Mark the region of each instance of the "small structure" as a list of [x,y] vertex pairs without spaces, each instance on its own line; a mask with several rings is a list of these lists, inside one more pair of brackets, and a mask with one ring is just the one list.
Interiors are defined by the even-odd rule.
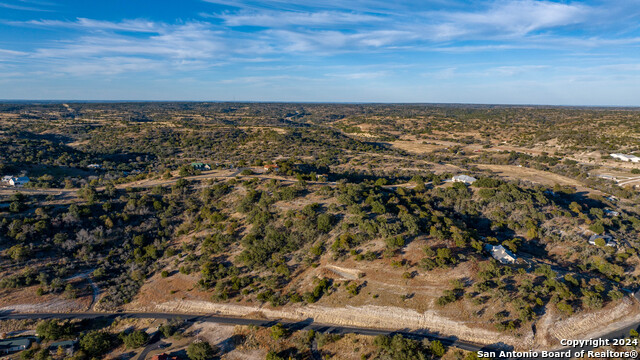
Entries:
[[610,157],[623,161],[628,162],[632,162],[636,163],[640,162],[640,157],[638,157],[634,155],[630,155],[615,153],[609,155],[612,156]]
[[466,184],[469,185],[476,181],[477,179],[473,177],[466,175],[454,175],[451,180],[454,182],[461,182]]
[[608,235],[604,235],[594,234],[589,238],[588,243],[592,245],[597,245],[596,241],[599,239],[603,239],[605,246],[612,247],[616,247],[617,243],[614,241],[612,237]]
[[194,162],[190,164],[194,169],[199,170],[211,170],[211,169],[210,165],[199,162]]
[[501,245],[497,245],[485,244],[484,249],[491,254],[492,257],[497,260],[501,263],[506,264],[514,264],[518,258],[514,254]]
[[18,187],[23,186],[29,182],[30,180],[27,176],[17,177],[10,175],[6,176],[3,176],[1,180],[2,185]]
[[161,353],[163,354],[158,354],[153,356],[151,359],[154,360],[179,360],[181,359],[175,356],[171,356],[165,353]]
[[87,168],[92,169],[100,169],[101,167],[101,165],[99,164],[89,164],[87,167]]
[[268,172],[269,171],[275,171],[275,172],[279,171],[279,166],[276,164],[268,164],[264,165],[264,170]]
[[0,354],[9,354],[15,352],[21,351],[27,349],[31,346],[31,339],[27,338],[10,338],[12,339],[0,340]]
[[71,356],[74,354],[76,347],[78,343],[78,340],[66,340],[68,341],[63,341],[52,343],[48,348],[50,352],[50,354],[54,355],[58,353],[59,349],[61,348],[67,356]]
[[604,209],[604,214],[610,217],[616,217],[620,215],[620,213],[616,211],[609,209]]

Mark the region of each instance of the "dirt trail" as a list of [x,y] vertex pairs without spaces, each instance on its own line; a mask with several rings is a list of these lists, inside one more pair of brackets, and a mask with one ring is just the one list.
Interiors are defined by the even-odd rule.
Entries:
[[66,281],[69,281],[80,278],[86,279],[90,284],[92,288],[92,300],[88,307],[88,310],[93,310],[94,306],[96,303],[100,294],[100,290],[91,277],[91,275],[95,269],[93,269],[84,273],[78,274],[74,276],[67,278]]
[[340,267],[333,265],[326,265],[325,268],[347,280],[355,280],[359,278],[363,272],[359,270],[353,269],[349,269]]
[[556,184],[574,186],[580,191],[602,195],[602,192],[586,187],[581,183],[574,179],[549,172],[525,167],[521,167],[513,165],[478,164],[477,167],[481,169],[488,169],[493,171],[499,175],[512,180],[524,180],[553,187]]

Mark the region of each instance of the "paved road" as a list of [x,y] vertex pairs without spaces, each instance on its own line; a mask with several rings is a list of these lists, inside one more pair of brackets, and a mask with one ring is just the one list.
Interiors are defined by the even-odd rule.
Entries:
[[0,320],[9,319],[93,319],[105,317],[111,318],[120,317],[126,318],[181,319],[192,322],[199,321],[235,325],[250,325],[268,327],[281,323],[291,330],[312,330],[323,333],[347,334],[351,333],[371,336],[400,334],[413,339],[421,339],[440,340],[445,346],[451,346],[470,351],[487,350],[494,350],[498,347],[487,346],[459,340],[454,337],[447,337],[432,333],[425,330],[413,331],[405,329],[399,330],[339,326],[317,323],[310,319],[298,322],[294,322],[280,319],[274,320],[254,319],[209,315],[162,313],[71,313],[67,314],[61,313],[22,313],[0,312]]
[[[316,323],[312,319],[296,322],[279,319],[256,319],[211,315],[163,313],[94,313],[90,312],[82,313],[22,313],[0,312],[0,320],[11,319],[93,319],[106,317],[111,318],[119,317],[126,318],[177,319],[193,322],[199,321],[233,325],[248,325],[268,327],[281,323],[290,330],[312,330],[323,333],[346,334],[352,333],[371,336],[400,334],[408,338],[419,340],[425,339],[441,341],[445,345],[469,351],[495,351],[498,355],[500,350],[510,350],[510,346],[503,344],[485,345],[459,340],[452,336],[444,336],[432,333],[427,330],[391,329],[385,329],[358,327],[350,327]],[[637,329],[640,324],[635,323],[610,332],[599,338],[606,339],[612,339],[628,337],[630,329]],[[160,347],[163,342],[156,342],[149,345],[138,359],[143,360],[147,353]],[[593,347],[586,346],[581,348],[571,348],[574,352],[580,350],[593,350]],[[566,351],[570,348],[562,348],[554,351]]]

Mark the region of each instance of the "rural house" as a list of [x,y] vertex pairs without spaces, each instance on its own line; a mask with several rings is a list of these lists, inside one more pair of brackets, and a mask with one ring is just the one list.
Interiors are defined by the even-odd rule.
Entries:
[[616,211],[609,209],[604,209],[604,214],[610,217],[616,217],[620,215],[621,214],[617,211]]
[[518,258],[514,254],[501,245],[497,245],[485,244],[484,249],[491,254],[492,257],[497,260],[501,263],[506,264],[514,264]]
[[48,348],[51,354],[53,355],[57,354],[59,348],[60,349],[61,348],[67,356],[72,356],[74,353],[79,340],[66,340],[68,341],[63,341],[52,343]]
[[30,180],[29,178],[25,176],[21,177],[17,177],[9,175],[10,176],[3,176],[2,180],[1,181],[2,185],[19,187],[23,186],[29,182]]
[[195,162],[191,163],[191,165],[195,170],[211,170],[211,169],[210,165],[199,162]]
[[614,241],[612,237],[608,235],[604,235],[594,234],[589,238],[588,243],[592,245],[598,245],[596,241],[599,239],[603,239],[604,243],[605,246],[612,247],[616,247],[617,243]]
[[7,175],[2,177],[1,182],[2,185],[10,185],[10,182],[13,177],[12,175]]
[[11,338],[13,339],[0,340],[0,354],[8,354],[24,350],[30,347],[32,341],[28,338]]
[[469,185],[476,181],[477,179],[473,177],[466,175],[454,175],[451,180],[454,182],[461,182],[466,184]]
[[264,170],[267,171],[275,171],[275,172],[279,171],[279,166],[276,164],[267,164],[265,165],[264,166]]
[[616,159],[627,162],[631,161],[632,162],[636,163],[640,162],[640,157],[639,157],[632,155],[628,155],[616,153],[612,153],[614,154],[610,154],[610,156]]

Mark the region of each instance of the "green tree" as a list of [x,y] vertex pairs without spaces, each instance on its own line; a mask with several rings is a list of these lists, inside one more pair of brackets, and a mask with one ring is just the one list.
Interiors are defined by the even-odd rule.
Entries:
[[186,352],[190,360],[209,360],[214,358],[216,351],[208,342],[204,341],[200,341],[198,342],[194,342],[189,345]]
[[149,339],[149,335],[145,332],[140,330],[135,330],[128,334],[122,336],[122,340],[127,348],[133,349],[141,347],[146,344]]
[[105,332],[101,331],[93,330],[82,336],[79,342],[80,348],[90,355],[95,357],[99,357],[107,353],[111,349],[112,345],[112,339],[111,335]]
[[599,221],[598,221],[594,223],[588,228],[592,231],[597,234],[601,234],[604,233],[605,229],[603,224]]
[[13,246],[7,250],[7,254],[12,260],[17,261],[23,261],[27,259],[30,255],[31,253],[30,249],[26,246],[21,244],[18,244]]
[[446,349],[442,343],[438,340],[435,340],[430,343],[429,349],[432,354],[437,357],[441,357],[445,354],[446,350]]
[[286,328],[280,323],[277,324],[271,327],[270,331],[271,333],[271,337],[275,340],[288,336],[288,332]]
[[46,340],[57,340],[69,334],[69,333],[65,326],[60,325],[57,321],[53,320],[45,320],[40,322],[36,328],[36,334],[40,337]]
[[265,359],[266,360],[284,360],[286,359],[280,356],[274,351],[269,351],[266,356]]

